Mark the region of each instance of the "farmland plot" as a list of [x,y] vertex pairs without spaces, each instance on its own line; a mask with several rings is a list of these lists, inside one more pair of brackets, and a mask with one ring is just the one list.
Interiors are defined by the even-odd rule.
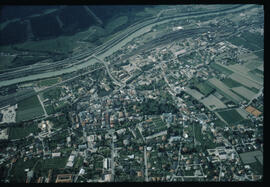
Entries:
[[215,96],[211,94],[212,95],[210,95],[202,100],[200,101],[210,110],[220,109],[223,108],[227,108],[227,106],[221,101],[216,97]]
[[263,65],[262,61],[261,61],[257,59],[250,61],[249,62],[244,64],[244,66],[250,70],[256,69],[257,67]]
[[250,88],[255,87],[253,88],[259,89],[263,86],[261,85],[260,85],[254,82],[249,79],[248,79],[241,75],[236,73],[234,73],[229,76],[231,79],[236,81],[237,82],[241,83],[241,84],[246,86],[246,87]]
[[231,89],[236,92],[238,94],[242,96],[248,100],[250,100],[257,94],[249,90],[244,87],[240,86],[241,87],[236,87]]
[[242,101],[242,98],[241,98],[235,94],[230,90],[229,89],[224,83],[219,80],[215,78],[211,78],[213,79],[209,79],[209,83],[210,83],[215,87],[222,93],[230,99],[234,101],[238,102]]
[[256,162],[256,157],[262,164],[262,159],[263,155],[261,151],[254,151],[250,152],[247,152],[239,154],[241,159],[242,160],[244,164],[249,164],[255,162]]
[[257,69],[263,71],[264,71],[264,64],[259,65],[261,66],[257,66]]
[[[222,65],[224,64],[219,64],[219,65],[232,71],[233,72],[235,72],[230,75],[231,78],[231,76],[235,76],[236,73],[238,75],[236,76],[241,76],[245,79],[247,80],[245,81],[253,82],[251,83],[255,84],[255,85],[250,87],[254,87],[257,89],[261,89],[259,88],[261,87],[257,88],[259,86],[263,84],[264,83],[260,81],[255,79],[255,78],[250,76],[250,75],[247,73],[251,70],[239,64],[232,65],[228,66]],[[257,87],[255,87],[255,86],[256,84]],[[238,82],[236,78],[237,83]]]
[[186,87],[184,91],[189,94],[193,97],[198,100],[200,100],[203,96],[201,93],[194,89],[192,89],[188,87]]
[[264,79],[263,78],[263,74],[259,74],[255,72],[248,72],[248,74],[252,79],[258,81],[256,82],[260,82],[263,83]]
[[240,108],[239,108],[237,109],[236,109],[239,114],[244,118],[247,119],[248,115],[248,114],[244,109]]
[[239,113],[236,109],[232,109],[232,110],[223,111],[221,112],[217,112],[228,124],[232,125],[236,125],[236,124],[244,119]]
[[[233,69],[233,72],[235,69],[235,72],[245,76],[245,75],[249,78],[255,82],[259,84],[263,82],[263,79],[259,77],[252,73],[250,73],[250,70],[254,69],[257,67],[253,64],[248,64],[250,65],[247,67],[243,66],[239,64],[236,64],[232,66],[228,66],[232,69]],[[261,63],[257,62],[259,63],[254,63],[258,65],[257,66]],[[249,67],[249,70],[248,68]]]
[[250,69],[242,65],[238,64],[236,64],[228,66],[229,69],[235,72],[244,73],[248,72]]
[[28,120],[32,119],[36,117],[42,116],[44,113],[41,105],[37,97],[38,96],[34,96],[32,97],[31,97],[19,102],[18,105],[18,110],[16,114],[16,121],[19,122],[24,120]]

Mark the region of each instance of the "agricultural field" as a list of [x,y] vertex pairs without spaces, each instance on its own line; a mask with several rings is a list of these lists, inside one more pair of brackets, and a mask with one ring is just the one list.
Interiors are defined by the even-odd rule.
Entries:
[[[259,77],[256,75],[249,72],[250,70],[252,68],[253,69],[257,68],[255,67],[251,67],[254,66],[253,64],[249,64],[249,65],[251,68],[249,70],[248,68],[238,64],[234,64],[236,65],[228,66],[228,68],[238,74],[243,76],[247,79],[248,79],[256,84],[257,84],[261,85],[263,81],[264,80],[260,77]],[[257,66],[261,64],[259,61],[257,64]]]
[[240,95],[244,97],[245,99],[250,100],[257,94],[253,92],[246,88],[242,86],[239,87],[236,87],[232,88],[233,91]]
[[207,95],[214,91],[214,87],[213,89],[207,82],[203,82],[201,83],[193,85],[202,93],[202,94]]
[[259,59],[264,60],[264,50],[260,50],[253,53],[259,58]]
[[251,163],[249,164],[252,169],[254,170],[257,175],[262,175],[263,173],[263,163],[260,163],[256,157],[256,162]]
[[[244,66],[240,64],[236,64],[232,65],[226,66],[227,68],[236,73],[242,74],[246,74],[250,69],[251,64],[246,65],[249,67]],[[223,66],[225,65],[220,65]]]
[[105,27],[106,32],[109,33],[113,32],[114,30],[123,25],[127,23],[128,21],[128,17],[126,16],[123,16],[119,17],[109,22],[108,23]]
[[254,69],[248,72],[254,74],[262,78],[264,77],[264,72],[262,71],[258,68]]
[[244,32],[240,37],[236,36],[231,37],[228,41],[233,44],[237,46],[242,46],[247,49],[253,51],[255,51],[260,50],[264,48],[264,36],[263,36],[258,33]]
[[[246,56],[244,57],[239,58],[244,61],[248,61],[245,63],[244,62],[244,66],[250,70],[256,69],[258,66],[263,65],[263,61],[259,59],[258,58],[257,56],[253,57],[255,56],[250,54],[249,55],[248,54],[246,58]],[[249,57],[251,58],[248,58]]]
[[260,156],[261,157],[263,156],[261,151],[251,151],[253,152],[249,152],[241,153],[240,155],[241,159],[244,164],[248,164],[256,162],[257,159],[262,162],[262,160],[260,160]]
[[244,109],[240,108],[236,109],[239,114],[244,118],[247,119],[248,114]]
[[239,84],[241,83],[235,81],[230,78],[226,78],[221,81],[230,88],[242,86],[242,84]]
[[17,56],[0,56],[0,71],[8,68],[11,66],[12,62],[16,57]]
[[235,102],[237,103],[243,100],[241,99],[243,98],[241,98],[232,92],[224,83],[219,80],[215,78],[211,78],[213,79],[209,79],[210,84],[214,85],[212,86],[218,89],[217,90],[221,92],[222,95],[223,93],[226,98],[227,96],[229,100],[230,99]]
[[63,90],[61,87],[55,87],[55,88],[47,90],[48,91],[42,92],[42,98],[47,99],[54,100],[58,100],[60,97]]
[[219,119],[214,121],[213,122],[216,127],[221,127],[222,128],[226,127],[226,123]]
[[59,82],[60,80],[60,78],[55,77],[57,78],[52,78],[38,81],[37,85],[40,87],[49,86],[53,85]]
[[200,100],[203,96],[201,93],[194,89],[188,88],[190,87],[186,87],[184,90],[184,91],[193,97],[198,100]]
[[[262,86],[250,80],[239,74],[235,73],[232,74],[228,77],[237,82],[239,82],[243,85],[249,88],[250,88],[254,87],[252,88],[260,89]],[[262,83],[263,85],[263,82]]]
[[[252,61],[248,63],[247,62],[246,66],[240,65],[238,64],[227,66],[221,64],[219,65],[232,71],[235,72],[230,75],[229,74],[229,78],[236,82],[240,83],[239,87],[241,85],[250,89],[255,92],[258,92],[259,90],[263,85],[263,77],[254,73],[250,72],[255,69],[256,69],[256,64],[257,64],[257,67],[261,65],[261,62],[256,61],[257,63],[255,63]],[[229,82],[226,83],[230,84]],[[233,86],[232,84],[231,86]]]
[[41,105],[36,95],[21,101],[18,104],[18,110],[16,114],[16,121],[18,122],[26,120],[29,120],[36,117],[42,116],[44,113]]
[[210,95],[202,100],[201,101],[209,110],[213,110],[218,109],[227,108],[227,106],[221,101],[216,97],[215,96],[211,94],[212,95]]
[[255,80],[256,82],[260,82],[262,85],[264,81],[263,74],[259,74],[259,71],[258,73],[259,69],[257,72],[256,70],[258,69],[255,69],[255,73],[254,71],[252,72],[248,72],[249,77],[253,79],[251,80]]
[[230,70],[224,67],[223,67],[219,64],[215,63],[211,63],[210,66],[211,67],[216,70],[220,72],[221,73],[225,73],[223,74],[229,75],[233,73],[234,72]]
[[261,66],[257,66],[257,69],[263,72],[264,72],[264,64],[259,65]]
[[10,127],[9,134],[9,139],[19,139],[27,137],[30,133],[33,133],[34,134],[38,132],[39,131],[38,126],[38,125],[34,123],[35,124],[24,125],[21,127]]
[[27,169],[31,170],[34,166],[38,159],[32,159],[24,161],[23,158],[19,158],[13,165],[13,166],[10,173],[12,173],[12,176],[10,182],[23,183],[25,183],[26,177],[27,172],[25,172],[25,169]]
[[233,110],[229,110],[218,112],[218,113],[228,124],[233,125],[237,125],[235,124],[243,120],[244,118],[238,113],[236,109],[231,109]]
[[69,157],[55,157],[57,158],[45,159],[47,160],[42,160],[40,166],[42,166],[42,169],[47,169],[56,168],[61,169],[59,168],[64,168],[67,162],[68,158]]

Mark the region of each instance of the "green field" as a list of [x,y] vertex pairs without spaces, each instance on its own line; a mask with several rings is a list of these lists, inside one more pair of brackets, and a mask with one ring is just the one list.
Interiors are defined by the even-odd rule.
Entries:
[[201,125],[199,124],[194,124],[194,132],[197,143],[198,141],[201,145],[200,144],[199,149],[205,148],[206,149],[211,149],[216,147],[217,145],[217,144],[213,142],[213,137],[214,139],[213,135],[208,132],[206,134],[202,134],[201,129]]
[[14,164],[12,169],[10,173],[12,174],[11,177],[11,182],[20,182],[25,183],[26,177],[27,172],[23,171],[26,169],[30,169],[29,170],[33,169],[34,171],[34,175],[36,174],[39,176],[47,176],[48,174],[49,169],[60,169],[65,167],[68,157],[56,157],[58,158],[53,158],[44,160],[39,158],[31,159],[28,160],[24,162],[23,159],[18,159],[16,163]]
[[242,86],[243,85],[235,81],[230,78],[226,78],[221,81],[226,85],[231,88],[236,87]]
[[37,83],[39,87],[48,86],[50,86],[55,84],[59,82],[59,78],[50,78],[52,79],[48,79],[42,80]]
[[261,51],[254,52],[254,54],[258,56],[260,59],[264,60],[264,51],[263,50]]
[[31,159],[24,162],[21,158],[17,160],[15,164],[13,164],[13,166],[10,172],[11,174],[10,182],[23,183],[25,183],[26,178],[26,174],[28,174],[23,170],[27,169],[31,170],[38,159]]
[[64,168],[67,162],[68,158],[69,157],[55,157],[57,158],[53,158],[44,160],[41,161],[41,165],[42,169],[49,169],[60,168]]
[[194,87],[196,87],[202,94],[206,95],[210,94],[213,90],[214,92],[214,88],[213,88],[206,82],[201,82],[203,83],[195,84]]
[[257,175],[262,175],[263,173],[263,166],[256,158],[256,162],[248,164],[250,165],[250,166]]
[[231,89],[232,92],[241,98],[241,99],[246,101],[246,102],[250,101],[242,95]]
[[63,89],[59,87],[55,87],[55,88],[50,89],[44,92],[42,92],[42,96],[44,99],[57,100],[60,98],[61,94],[61,93]]
[[226,125],[222,120],[218,119],[219,120],[213,121],[213,122],[216,127],[220,127],[224,128]]
[[[228,41],[237,46],[243,46],[243,47],[252,51],[260,50],[264,48],[264,37],[257,33],[244,32],[240,37],[236,36],[234,36],[228,40]],[[259,53],[258,55],[261,59],[262,56],[260,55],[263,53]]]
[[263,75],[264,77],[264,72],[258,69],[254,69],[249,72],[252,73],[257,74],[257,75],[262,77]]
[[16,114],[16,121],[19,122],[25,120],[29,120],[36,117],[42,116],[44,113],[41,105],[36,95],[21,101],[18,104],[18,110]]
[[211,67],[216,70],[220,72],[221,73],[228,75],[232,74],[233,72],[232,71],[221,66],[215,63],[211,63],[210,66]]
[[3,70],[11,66],[12,61],[14,60],[15,56],[0,56],[0,70]]
[[219,112],[218,113],[227,123],[232,125],[236,125],[237,122],[239,122],[244,119],[235,109],[231,109],[233,110],[230,110]]
[[78,169],[78,168],[82,166],[83,162],[83,157],[79,156],[75,158],[74,163],[74,168]]
[[25,125],[22,127],[10,127],[9,135],[9,139],[19,139],[23,138],[27,136],[31,133],[36,134],[34,133],[38,132],[38,125],[36,124],[31,124],[29,125]]
[[109,33],[113,32],[114,30],[123,25],[127,23],[128,19],[128,17],[126,16],[122,16],[120,17],[119,17],[109,22],[105,27],[106,32]]

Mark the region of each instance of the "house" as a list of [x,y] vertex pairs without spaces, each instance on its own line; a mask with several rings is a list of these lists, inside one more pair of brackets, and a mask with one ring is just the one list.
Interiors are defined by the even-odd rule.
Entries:
[[52,153],[52,157],[54,158],[55,157],[60,157],[61,155],[61,153],[59,152],[57,153]]
[[72,181],[72,174],[61,174],[57,175],[57,177],[55,183],[71,183]]

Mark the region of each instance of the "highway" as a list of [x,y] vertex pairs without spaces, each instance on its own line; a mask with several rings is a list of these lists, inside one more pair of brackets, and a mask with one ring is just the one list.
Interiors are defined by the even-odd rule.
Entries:
[[[181,14],[172,16],[162,17],[154,17],[148,18],[135,23],[117,35],[113,38],[101,45],[96,48],[89,51],[84,51],[66,59],[56,62],[52,64],[43,64],[39,65],[27,66],[23,69],[13,71],[0,74],[0,79],[2,80],[0,83],[0,87],[10,85],[16,83],[22,82],[26,80],[34,80],[38,78],[38,76],[34,76],[34,74],[38,75],[47,72],[53,72],[45,75],[47,77],[61,75],[63,70],[67,68],[72,68],[71,71],[77,71],[79,67],[75,68],[80,64],[85,63],[90,56],[94,54],[100,57],[106,53],[109,55],[125,44],[131,40],[137,34],[143,34],[143,32],[147,32],[149,30],[142,30],[146,28],[150,28],[155,25],[174,19],[185,19],[189,16],[196,17],[208,15],[220,15],[232,12],[236,12],[240,10],[253,7],[253,5],[238,5],[232,7],[221,10],[206,11],[200,12],[194,12]],[[20,80],[19,77],[23,77]],[[27,77],[27,79],[24,78]]]

